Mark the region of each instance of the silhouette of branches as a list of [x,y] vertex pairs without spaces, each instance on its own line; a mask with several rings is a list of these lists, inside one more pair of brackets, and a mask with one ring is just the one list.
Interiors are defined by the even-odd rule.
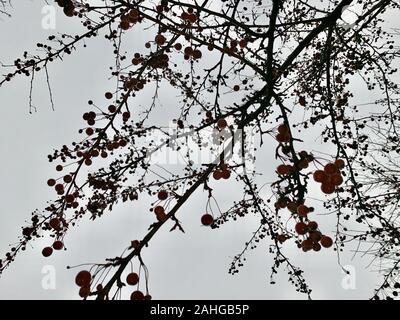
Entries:
[[[301,269],[293,263],[284,248],[290,242],[306,253],[332,247],[339,256],[346,246],[356,244],[356,254],[371,256],[371,264],[379,261],[382,283],[373,294],[374,298],[395,298],[400,287],[398,280],[399,246],[398,206],[400,185],[398,180],[399,126],[399,88],[395,79],[399,54],[396,29],[388,31],[383,21],[387,10],[399,12],[399,3],[389,0],[343,1],[257,1],[231,0],[177,1],[173,0],[149,1],[110,0],[94,6],[87,1],[56,0],[57,5],[73,21],[79,21],[87,30],[76,36],[61,34],[50,36],[45,42],[37,44],[41,54],[25,53],[11,64],[1,66],[5,71],[0,88],[21,74],[31,79],[29,107],[34,109],[31,98],[35,74],[44,70],[53,110],[55,105],[50,85],[48,67],[54,60],[62,60],[86,44],[86,39],[105,37],[113,46],[114,65],[109,69],[117,87],[104,93],[105,100],[98,106],[91,99],[83,118],[86,123],[80,131],[83,138],[50,154],[49,161],[55,163],[59,177],[48,179],[48,185],[56,190],[57,198],[42,212],[34,212],[30,224],[23,229],[19,244],[12,248],[0,265],[0,272],[4,271],[29,242],[47,232],[56,242],[42,250],[46,257],[62,246],[66,232],[86,215],[95,220],[111,210],[120,202],[137,201],[142,194],[158,197],[151,210],[156,220],[141,240],[133,240],[121,255],[93,265],[88,272],[79,273],[76,280],[82,298],[117,299],[126,284],[145,283],[145,293],[137,290],[132,293],[131,299],[150,299],[147,268],[141,254],[164,224],[171,223],[170,231],[185,231],[184,225],[177,215],[179,210],[201,186],[208,197],[207,211],[201,218],[201,223],[213,230],[223,228],[224,223],[245,219],[252,213],[261,221],[241,252],[234,257],[229,272],[235,275],[246,259],[246,252],[257,247],[259,242],[268,241],[272,264],[270,283],[275,283],[275,274],[283,266],[296,290],[311,298],[311,290]],[[152,122],[152,115],[160,111],[159,90],[163,85],[178,94],[172,131]],[[261,195],[260,172],[250,168],[246,158],[254,153],[253,161],[273,152],[279,165],[275,170],[276,181],[268,183],[268,196]],[[218,207],[218,193],[212,186],[211,180],[228,180],[239,184],[243,197],[226,210]],[[333,240],[322,219],[315,221],[310,185],[319,183],[323,195],[323,210],[337,217]],[[185,159],[184,169],[173,171],[151,162],[153,155],[166,150]],[[144,31],[149,38],[138,52],[125,53],[123,35]],[[378,99],[363,104],[355,101],[354,79],[361,81],[366,90],[375,93]],[[350,5],[359,5],[361,11],[351,26],[342,20],[343,13]],[[188,141],[200,150],[207,150],[212,160],[195,162]],[[138,260],[145,276],[130,273],[125,282],[124,275],[134,259]],[[151,98],[141,111],[135,99],[143,93],[152,91]],[[325,154],[312,145],[318,140],[332,149],[332,154]],[[246,139],[257,136],[260,141],[259,149],[249,145]],[[218,208],[218,215],[212,211],[212,200]]]

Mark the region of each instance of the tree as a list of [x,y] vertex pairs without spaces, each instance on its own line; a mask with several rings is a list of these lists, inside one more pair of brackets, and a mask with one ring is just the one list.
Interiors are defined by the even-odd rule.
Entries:
[[[102,36],[113,45],[115,63],[110,74],[118,83],[105,94],[101,106],[89,101],[89,110],[83,114],[82,139],[49,154],[49,161],[56,164],[57,174],[46,182],[55,190],[57,197],[43,212],[33,212],[31,224],[23,228],[20,241],[0,263],[0,272],[4,271],[29,242],[47,231],[55,242],[42,250],[45,257],[63,248],[63,239],[68,230],[79,220],[87,216],[94,220],[113,208],[119,202],[136,201],[146,193],[156,200],[153,207],[154,221],[142,239],[131,241],[123,255],[109,259],[77,274],[76,281],[82,298],[115,299],[126,284],[147,283],[148,271],[140,253],[151,244],[152,238],[167,225],[171,231],[185,231],[179,217],[179,208],[201,189],[208,195],[207,212],[200,213],[199,222],[212,229],[220,228],[226,223],[253,213],[259,217],[260,224],[241,253],[234,258],[229,272],[235,274],[244,263],[243,254],[261,241],[268,241],[274,261],[271,274],[271,283],[280,268],[285,267],[296,290],[310,297],[311,291],[301,269],[294,265],[284,251],[286,245],[293,242],[305,253],[330,248],[338,254],[355,242],[360,253],[365,251],[381,261],[383,281],[373,294],[375,299],[396,297],[399,287],[397,266],[400,262],[399,201],[398,156],[399,148],[399,90],[396,79],[399,50],[394,44],[397,36],[384,22],[388,12],[398,12],[399,4],[391,0],[341,1],[277,1],[214,0],[192,1],[162,0],[158,2],[125,0],[93,1],[56,0],[57,4],[74,24],[80,21],[87,31],[76,36],[56,35],[37,45],[44,52],[42,56],[25,53],[8,68],[0,86],[23,74],[33,83],[35,73],[46,71],[52,61],[64,59],[85,44],[84,39]],[[180,92],[173,131],[169,132],[151,123],[151,115],[158,111],[157,91],[163,85]],[[218,214],[213,211],[211,202],[215,195],[212,180],[234,180],[242,184],[243,198]],[[162,149],[172,153],[185,150],[186,167],[180,172],[169,172],[168,179],[158,174],[159,167],[150,163],[149,159]],[[275,181],[269,185],[269,197],[260,193],[266,182],[251,165],[251,161],[271,151],[271,142],[280,165],[275,169]],[[353,83],[359,78],[376,96],[373,113],[355,103]],[[147,31],[151,36],[141,52],[123,52],[122,45],[127,35]],[[311,203],[314,196],[322,197],[326,213],[337,216],[335,233],[325,229],[323,219],[318,218]],[[208,161],[196,164],[185,144],[190,141],[214,156]],[[156,90],[144,113],[135,110],[135,102],[145,90]],[[317,139],[334,148],[331,154],[302,149]],[[127,273],[126,268],[134,258],[139,260],[143,274]],[[132,300],[151,298],[145,284],[146,292],[132,290]],[[350,23],[343,21],[344,12],[359,9],[356,19]],[[224,94],[235,95],[236,103],[227,105]],[[321,193],[310,195],[310,187],[320,184]],[[247,143],[253,137],[258,144],[257,150]],[[101,164],[84,177],[85,167],[91,167]],[[204,140],[211,137],[213,142],[205,146]]]

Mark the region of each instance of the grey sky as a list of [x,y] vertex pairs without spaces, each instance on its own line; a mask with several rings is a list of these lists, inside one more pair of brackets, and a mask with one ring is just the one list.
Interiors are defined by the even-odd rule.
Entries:
[[[51,110],[44,75],[39,73],[34,83],[33,99],[38,112],[33,114],[28,113],[29,78],[19,77],[0,88],[0,145],[2,152],[0,171],[0,199],[2,203],[0,214],[0,249],[1,257],[8,249],[8,244],[16,240],[21,227],[34,209],[42,209],[55,196],[46,184],[46,180],[55,174],[53,166],[47,162],[47,156],[52,150],[79,138],[78,130],[82,125],[81,114],[88,109],[86,100],[101,97],[110,84],[108,80],[108,67],[112,62],[111,48],[108,43],[100,38],[88,40],[88,48],[80,50],[65,59],[63,63],[57,62],[50,65],[49,69],[56,110]],[[205,208],[206,195],[199,190],[191,201],[186,204],[179,214],[187,233],[169,232],[166,227],[152,240],[150,248],[144,250],[143,257],[150,272],[150,293],[157,299],[292,299],[305,297],[296,293],[293,287],[288,284],[285,271],[281,270],[275,286],[268,284],[272,257],[268,253],[268,242],[262,242],[256,250],[248,252],[246,265],[238,275],[230,276],[227,271],[232,257],[240,252],[259,222],[259,218],[250,216],[216,230],[202,227],[198,221]],[[78,289],[74,283],[75,273],[82,268],[66,270],[66,266],[89,262],[102,262],[106,258],[116,256],[131,240],[143,237],[152,217],[147,214],[151,199],[144,200],[119,207],[94,222],[83,219],[77,228],[72,228],[66,238],[67,251],[57,252],[47,259],[42,257],[40,253],[43,246],[50,244],[49,238],[33,242],[0,278],[0,299],[78,299]],[[345,290],[342,285],[343,275],[332,250],[305,254],[290,244],[286,250],[296,263],[304,269],[315,299],[354,299],[371,297],[373,288],[379,281],[377,274],[366,268],[370,260],[356,257],[353,261],[351,252],[342,255],[342,265],[352,265],[355,269],[356,289]],[[33,51],[36,43],[46,38],[52,31],[43,30],[41,25],[43,1],[15,1],[11,19],[3,17],[0,23],[0,62],[9,64],[25,50]],[[215,183],[219,204],[227,209],[233,201],[241,195],[233,182],[230,186]],[[47,265],[54,265],[56,272],[56,290],[45,290],[42,286],[42,268]],[[271,153],[259,158],[256,165],[265,172],[265,181],[271,181],[276,163]],[[76,21],[67,19],[57,10],[57,32],[74,32]],[[174,94],[163,91],[160,97],[166,110],[175,108]],[[143,34],[137,33],[131,45],[142,44]],[[334,227],[334,217],[325,216],[327,229]],[[366,101],[370,98],[364,92],[362,84],[355,89]],[[168,126],[168,118],[163,114],[158,120]],[[313,145],[312,148],[326,150],[326,146]],[[124,290],[124,296],[128,298],[129,290]],[[317,185],[311,194],[318,193]],[[317,201],[314,206],[321,208]]]

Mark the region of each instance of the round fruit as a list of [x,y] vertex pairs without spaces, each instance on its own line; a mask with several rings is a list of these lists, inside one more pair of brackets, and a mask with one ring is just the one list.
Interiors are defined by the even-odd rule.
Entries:
[[152,300],[152,296],[148,294],[144,296],[144,300]]
[[166,39],[163,35],[159,34],[155,37],[155,43],[156,41],[157,45],[161,46],[161,45],[165,44],[166,40]]
[[305,150],[299,152],[299,156],[302,158],[307,158],[308,154],[307,151],[303,151]]
[[345,167],[345,163],[344,160],[340,159],[336,159],[334,163],[337,168],[342,169]]
[[201,218],[201,223],[206,226],[211,226],[214,221],[214,219],[212,215],[208,214],[204,214]]
[[313,249],[313,244],[312,240],[308,239],[304,240],[301,244],[301,246],[304,252],[305,252],[309,251]]
[[112,105],[111,104],[108,108],[108,111],[111,113],[115,113],[117,109],[116,106]]
[[85,287],[81,287],[79,291],[79,296],[83,298],[87,298],[90,294],[90,287],[84,286]]
[[288,127],[284,124],[280,125],[278,128],[278,132],[281,134],[286,135],[290,132],[289,131]]
[[165,211],[163,207],[161,206],[156,206],[154,210],[154,211],[156,215],[160,215],[165,214]]
[[219,129],[223,129],[227,127],[227,121],[224,119],[222,118],[217,121],[217,125]]
[[61,250],[64,246],[62,241],[60,241],[58,240],[54,242],[53,245],[52,245],[55,250]]
[[307,160],[305,159],[304,159],[300,161],[297,165],[299,169],[304,169],[308,168],[309,165]]
[[316,182],[322,183],[326,181],[327,180],[327,176],[325,172],[321,170],[318,170],[314,172],[313,177]]
[[139,282],[139,278],[138,274],[133,272],[134,273],[130,273],[127,275],[126,282],[130,285],[135,285]]
[[158,199],[161,200],[166,200],[168,197],[168,192],[164,190],[163,190],[159,192],[158,195]]
[[309,238],[314,242],[319,242],[321,240],[321,236],[322,237],[320,232],[318,231],[313,231],[309,232]]
[[321,250],[321,245],[318,243],[313,243],[312,249],[317,252]]
[[229,170],[223,170],[221,173],[221,177],[224,179],[229,179],[231,174]]
[[72,176],[71,175],[67,175],[63,177],[63,181],[66,183],[68,183],[72,182]]
[[307,216],[307,215],[310,211],[308,207],[304,205],[299,205],[297,208],[297,213],[301,216]]
[[47,257],[51,256],[51,255],[53,252],[53,248],[49,247],[45,247],[42,251],[42,255],[45,257]]
[[316,230],[317,230],[318,226],[318,223],[314,221],[310,221],[308,224],[308,228],[313,231]]
[[326,194],[330,194],[334,193],[335,189],[335,186],[333,184],[329,183],[323,183],[321,186],[321,188],[322,192]]
[[201,58],[202,57],[202,53],[201,51],[196,49],[195,51],[194,49],[192,56],[193,54],[193,59],[197,60]]
[[60,224],[60,220],[57,218],[52,218],[51,220],[50,218],[49,224],[52,228],[57,230],[58,228],[59,230]]
[[81,287],[89,287],[92,277],[89,271],[83,270],[76,275],[75,280],[76,285],[80,286]]
[[65,197],[65,199],[67,203],[71,203],[74,202],[75,198],[74,196],[75,195],[69,194]]
[[216,180],[220,180],[222,177],[222,172],[219,170],[215,171],[213,173],[213,178]]
[[342,184],[343,183],[343,179],[341,175],[342,174],[336,173],[338,174],[335,174],[331,176],[331,180],[330,180],[332,184],[335,184],[333,185],[338,186]]
[[47,185],[51,187],[55,186],[56,182],[56,180],[54,179],[50,179],[47,181]]
[[160,213],[156,214],[156,217],[158,221],[162,222],[166,220],[167,218],[167,214],[166,216],[165,212]]
[[276,139],[277,141],[282,143],[283,142],[288,142],[290,140],[290,136],[287,134],[282,134],[280,133],[276,135]]
[[307,233],[307,226],[306,224],[302,222],[298,222],[295,227],[295,231],[298,233],[296,234],[303,235]]
[[322,236],[321,240],[320,241],[321,245],[326,248],[327,248],[331,247],[333,243],[332,239],[328,236]]
[[132,292],[130,299],[131,297],[131,300],[144,300],[144,295],[141,291],[137,290],[137,291]]
[[332,163],[328,163],[324,168],[325,173],[329,174],[333,174],[337,172],[338,170],[336,166]]
[[241,48],[245,48],[247,46],[248,42],[246,39],[242,39],[239,41],[239,45]]
[[285,242],[287,239],[285,235],[281,234],[279,235],[278,235],[276,239],[281,243]]
[[105,98],[108,99],[112,99],[113,95],[111,92],[106,92],[105,94]]
[[293,213],[297,212],[297,207],[298,207],[297,203],[293,201],[294,202],[289,202],[287,205],[288,210],[292,212]]
[[283,198],[279,198],[276,203],[276,206],[279,208],[284,208],[286,207],[288,203],[287,204],[287,199]]
[[282,164],[278,166],[277,169],[278,174],[282,175],[286,175],[290,173],[292,168],[290,165],[286,165]]

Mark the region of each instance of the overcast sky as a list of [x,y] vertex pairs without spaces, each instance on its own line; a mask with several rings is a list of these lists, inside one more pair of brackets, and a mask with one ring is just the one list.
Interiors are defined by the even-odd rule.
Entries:
[[[89,46],[66,58],[63,63],[57,62],[50,65],[49,69],[56,110],[51,110],[44,74],[38,74],[34,83],[33,102],[37,109],[36,113],[28,114],[29,78],[19,77],[0,88],[0,146],[1,150],[0,183],[0,249],[1,257],[8,249],[8,245],[16,241],[25,220],[30,219],[30,212],[45,207],[46,201],[54,198],[54,194],[46,184],[47,179],[55,175],[54,167],[47,160],[47,155],[57,148],[79,138],[78,129],[82,126],[81,115],[87,108],[86,100],[99,97],[109,88],[108,67],[112,62],[112,47],[100,38],[87,41]],[[150,248],[144,250],[143,257],[150,272],[150,292],[156,299],[303,299],[288,282],[286,272],[282,269],[275,285],[269,285],[269,279],[272,256],[268,254],[268,242],[261,243],[258,249],[247,253],[247,262],[239,274],[232,276],[227,273],[233,256],[241,251],[244,245],[258,225],[259,217],[250,217],[230,223],[217,230],[202,227],[198,220],[205,209],[206,195],[200,191],[182,209],[179,215],[187,233],[170,232],[165,228],[152,240]],[[67,271],[66,266],[89,262],[102,262],[106,258],[115,256],[133,240],[144,236],[148,224],[152,221],[147,214],[150,202],[146,200],[118,207],[112,212],[94,222],[83,219],[77,228],[70,229],[66,239],[67,251],[57,252],[49,258],[43,258],[40,253],[43,247],[50,244],[50,239],[35,241],[0,277],[0,299],[78,299],[78,289],[74,283],[75,273],[82,268]],[[366,268],[370,259],[352,258],[352,251],[342,255],[342,265],[351,265],[354,271],[355,288],[343,286],[343,274],[337,262],[337,255],[330,250],[306,254],[289,244],[285,250],[295,263],[305,269],[305,276],[313,290],[313,299],[354,299],[371,297],[375,285],[379,283],[379,276],[372,270]],[[0,23],[0,63],[9,64],[25,50],[34,50],[36,43],[43,40],[54,31],[44,30],[41,25],[43,1],[13,1],[12,18],[2,17]],[[225,185],[215,183],[220,207],[227,209],[235,199],[240,198],[240,193],[233,183]],[[271,181],[275,178],[272,168],[277,165],[272,152],[267,152],[255,164],[264,172],[266,181]],[[57,9],[56,32],[75,32],[79,30],[75,25],[77,21],[65,18]],[[158,119],[167,127],[169,119],[167,110],[176,106],[174,95],[165,91],[160,93],[165,113]],[[47,289],[42,287],[43,271],[46,266],[54,267],[56,274],[56,289]],[[361,83],[355,90],[362,102],[374,99]],[[334,217],[324,216],[325,226],[333,232]],[[144,43],[143,34],[135,33],[132,46]],[[327,146],[313,145],[315,149],[329,151]],[[316,202],[318,214],[325,214]],[[311,194],[319,193],[317,185],[314,190],[310,190]],[[130,294],[129,290],[124,290],[125,298]]]

